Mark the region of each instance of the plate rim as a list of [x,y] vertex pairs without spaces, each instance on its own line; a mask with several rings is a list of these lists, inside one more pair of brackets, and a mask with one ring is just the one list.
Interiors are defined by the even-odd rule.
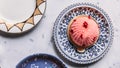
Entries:
[[[105,55],[109,50],[113,42],[114,32],[112,22],[110,18],[106,12],[104,10],[97,6],[91,3],[77,3],[73,4],[69,6],[63,10],[62,9],[62,13],[61,11],[60,13],[55,21],[53,29],[53,37],[55,44],[56,47],[62,56],[65,56],[63,57],[70,61],[74,63],[81,64],[89,64],[95,62],[99,60],[103,57],[105,56]],[[107,47],[104,51],[98,58],[93,60],[93,59],[88,62],[80,62],[72,59],[65,54],[63,52],[59,46],[60,46],[58,43],[56,34],[57,30],[56,32],[57,26],[61,18],[65,13],[66,10],[66,14],[69,10],[70,12],[70,9],[76,8],[78,6],[87,6],[93,8],[97,10],[104,16],[107,21],[107,23],[109,23],[110,28],[109,26],[110,30],[110,34],[111,38],[110,36],[110,41],[108,45],[107,46]]]
[[43,53],[40,53],[36,54],[30,55],[21,60],[18,64],[17,62],[16,68],[20,68],[18,67],[27,60],[31,59],[29,58],[34,58],[36,56],[42,57],[45,56],[53,58],[59,62],[60,64],[61,62],[61,65],[65,68],[67,68],[64,62],[59,58],[58,58],[55,56],[48,54]]
[[[1,23],[0,25],[4,26],[1,24],[4,24],[7,31],[3,30],[0,29],[0,33],[1,32],[8,34],[20,34],[25,33],[31,30],[38,25],[38,22],[39,24],[42,19],[42,17],[43,19],[46,11],[47,4],[47,0],[41,0],[44,2],[39,5],[38,7],[37,4],[37,0],[35,0],[36,2],[35,1],[36,5],[35,8],[33,12],[32,14],[31,12],[32,15],[27,19],[31,18],[35,11],[37,6],[39,10],[41,9],[39,9],[40,5],[43,5],[41,4],[45,3],[43,13],[42,12],[41,17],[36,24],[32,25],[31,23],[32,26],[31,27],[26,29],[27,30],[22,30],[18,28],[17,25],[18,24],[20,23],[12,24],[14,25],[9,29],[13,29],[11,28],[16,27],[21,31],[17,32],[18,31],[13,32],[9,32],[8,28],[6,24],[7,23]],[[24,22],[23,20],[21,23]],[[22,29],[25,27],[23,25],[23,28]],[[27,20],[26,18],[25,22]],[[26,22],[26,24],[27,24],[27,23]],[[9,24],[8,23],[8,25],[9,25]],[[24,23],[24,25],[25,25],[25,24]]]

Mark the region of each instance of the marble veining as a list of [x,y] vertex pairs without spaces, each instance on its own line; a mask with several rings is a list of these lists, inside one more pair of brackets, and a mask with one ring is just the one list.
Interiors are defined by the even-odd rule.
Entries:
[[[94,0],[47,0],[47,5],[45,15],[38,25],[37,26],[37,27],[30,32],[24,35],[24,36],[13,38],[9,37],[5,37],[1,35],[0,36],[0,64],[1,68],[15,68],[15,67],[21,60],[30,55],[38,53],[45,53],[53,55],[61,59],[64,61],[68,68],[120,68],[120,34],[120,25],[119,27],[120,21],[120,3],[119,5],[120,1],[118,0],[96,0],[98,1]],[[104,58],[97,62],[93,64],[87,65],[80,65],[74,64],[64,59],[59,54],[55,48],[55,44],[54,46],[53,41],[51,38],[52,36],[53,26],[55,21],[60,12],[65,8],[70,5],[76,3],[82,3],[80,2],[85,2],[92,3],[99,6],[100,7],[109,15],[112,21],[112,23],[114,27],[114,38],[113,43],[109,51],[104,57]],[[30,38],[34,40],[34,42],[33,42],[29,40]],[[44,35],[45,36],[43,40],[42,35]]]

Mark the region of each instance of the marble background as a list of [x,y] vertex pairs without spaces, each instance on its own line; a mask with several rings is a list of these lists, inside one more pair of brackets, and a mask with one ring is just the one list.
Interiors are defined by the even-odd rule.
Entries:
[[[120,68],[120,52],[119,54],[120,48],[120,24],[119,26],[120,20],[120,0],[47,0],[47,6],[45,14],[43,18],[37,26],[31,31],[25,34],[18,37],[5,36],[1,35],[0,36],[0,64],[1,68],[15,68],[15,67],[21,60],[30,55],[39,53],[43,53],[50,54],[59,58],[65,63],[68,68]],[[102,8],[110,17],[112,21],[114,28],[114,37],[113,44],[109,51],[105,56],[104,58],[103,58],[99,61],[95,63],[88,65],[80,65],[74,64],[66,60],[62,57],[61,56],[58,51],[57,51],[52,38],[52,32],[54,23],[57,17],[62,10],[68,6],[75,3],[81,3],[84,2],[92,3]]]

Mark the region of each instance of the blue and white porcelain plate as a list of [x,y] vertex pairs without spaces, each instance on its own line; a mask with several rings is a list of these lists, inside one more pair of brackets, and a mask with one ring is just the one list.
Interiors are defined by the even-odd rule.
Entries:
[[[92,4],[86,3],[76,3],[78,4],[74,4],[64,9],[59,15],[55,22],[54,27],[53,34],[54,36],[54,40],[57,48],[62,55],[70,61],[71,61],[78,64],[89,64],[94,62],[102,58],[108,51],[112,43],[113,37],[113,29],[110,18],[109,17],[102,9]],[[67,29],[68,25],[71,20],[72,19],[77,16],[80,15],[89,15],[94,18],[100,27],[100,35],[98,41],[94,44],[95,45],[87,49],[86,50],[84,53],[79,53],[69,41],[67,35]]]
[[19,63],[16,67],[17,68],[68,68],[63,64],[64,63],[60,61],[60,60],[53,56],[46,54],[36,54],[38,55],[33,55],[26,58]]

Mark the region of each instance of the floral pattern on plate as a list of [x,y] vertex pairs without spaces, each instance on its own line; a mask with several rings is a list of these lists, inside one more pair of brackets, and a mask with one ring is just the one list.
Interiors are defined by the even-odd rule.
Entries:
[[[113,38],[113,29],[110,18],[109,17],[102,9],[92,4],[86,3],[77,3],[79,4],[75,4],[68,7],[61,12],[55,22],[54,27],[53,36],[54,34],[54,40],[57,48],[64,57],[71,61],[75,63],[82,64],[87,64],[92,63],[102,58],[108,51],[110,46],[111,46]],[[71,20],[72,19],[77,16],[80,15],[89,15],[94,18],[94,19],[98,24],[100,28],[100,35],[98,41],[94,44],[95,45],[87,49],[86,50],[84,53],[81,53],[77,52],[77,51],[73,45],[72,45],[68,39],[67,33],[67,29],[68,25]]]

